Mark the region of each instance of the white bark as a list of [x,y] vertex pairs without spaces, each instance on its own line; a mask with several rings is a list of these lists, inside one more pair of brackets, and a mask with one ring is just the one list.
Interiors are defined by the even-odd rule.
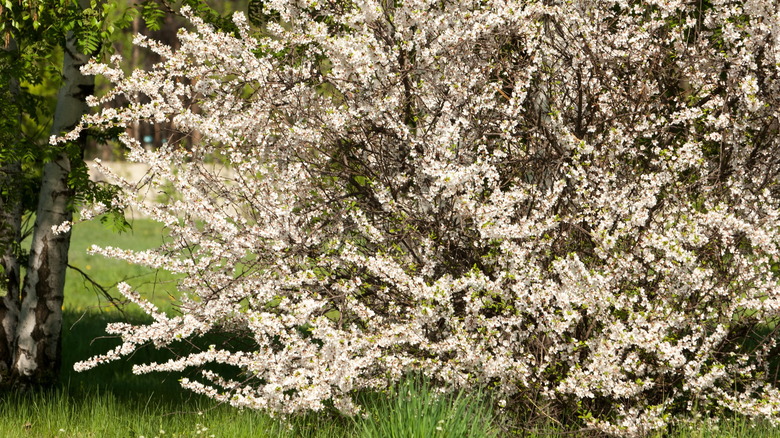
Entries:
[[[70,233],[55,235],[51,228],[73,219],[69,204],[72,199],[72,191],[67,182],[71,167],[70,158],[63,149],[53,159],[45,165],[27,271],[22,296],[21,312],[16,334],[16,352],[13,372],[22,384],[29,383],[45,386],[57,380],[60,362],[63,292],[70,239]],[[84,99],[94,91],[94,78],[81,75],[80,68],[90,58],[78,50],[74,36],[69,33],[65,49],[63,68],[64,83],[60,90],[51,131],[55,136],[71,130],[88,110]]]

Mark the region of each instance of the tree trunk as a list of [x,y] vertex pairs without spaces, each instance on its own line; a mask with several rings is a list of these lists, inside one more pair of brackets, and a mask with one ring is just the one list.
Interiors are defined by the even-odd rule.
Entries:
[[[57,381],[60,366],[63,293],[70,240],[70,232],[55,235],[51,228],[72,220],[73,191],[68,185],[68,177],[71,167],[70,158],[65,147],[57,146],[59,150],[50,162],[45,164],[31,245],[28,265],[22,293],[21,311],[16,333],[16,348],[12,373],[20,385],[51,385]],[[86,97],[94,93],[94,78],[82,75],[80,69],[90,58],[78,50],[74,35],[69,32],[64,50],[63,73],[63,84],[59,92],[51,134],[60,135],[74,128],[82,116],[87,112]],[[78,140],[83,154],[85,144],[83,136]]]
[[[22,176],[21,163],[18,158],[18,134],[21,127],[22,114],[18,105],[20,90],[18,82],[13,76],[10,75],[2,79],[7,88],[0,89],[0,98],[6,102],[2,107],[4,113],[0,119],[0,145],[3,149],[0,159],[0,387],[5,387],[12,382],[11,375],[16,330],[20,308],[20,265],[18,257],[20,253],[22,207],[19,186]],[[12,53],[18,49],[12,38],[6,45],[5,50]]]
[[21,225],[21,202],[13,196],[15,184],[21,174],[21,164],[17,161],[0,167],[0,191],[7,192],[8,196],[0,197],[0,248],[2,252],[0,256],[0,326],[0,387],[8,385],[11,381],[11,370],[13,363],[14,342],[19,313],[20,279],[20,269],[17,250],[21,239],[20,233]]

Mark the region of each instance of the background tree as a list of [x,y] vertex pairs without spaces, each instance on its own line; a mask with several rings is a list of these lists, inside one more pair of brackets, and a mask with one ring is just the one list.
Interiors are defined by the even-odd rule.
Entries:
[[[94,77],[82,75],[80,70],[92,56],[112,54],[112,40],[117,38],[121,30],[141,17],[150,30],[160,29],[169,5],[147,1],[140,4],[85,1],[33,1],[7,2],[0,7],[0,33],[4,42],[4,50],[0,51],[0,92],[3,109],[0,119],[0,246],[2,252],[2,300],[0,304],[0,385],[49,385],[56,381],[59,370],[63,291],[70,236],[66,233],[55,233],[54,229],[72,221],[74,208],[85,201],[110,204],[114,191],[113,187],[91,182],[83,159],[87,144],[87,133],[83,133],[62,144],[48,144],[48,134],[55,136],[72,130],[88,109],[85,99],[95,91]],[[52,85],[58,89],[54,106],[30,88]],[[203,2],[190,1],[201,14],[216,22],[220,16]],[[120,209],[108,209],[120,224],[125,223]],[[31,239],[29,251],[22,248],[21,242],[28,234]],[[22,225],[29,217],[35,221],[33,225]]]
[[[72,193],[67,180],[70,169],[70,160],[63,147],[42,152],[34,151],[39,145],[24,136],[23,120],[26,115],[36,118],[40,115],[33,96],[22,89],[23,82],[40,83],[47,69],[40,62],[50,56],[58,45],[57,36],[64,37],[65,29],[58,29],[57,24],[67,22],[71,26],[64,58],[64,82],[61,95],[63,102],[55,117],[54,134],[73,126],[84,113],[84,97],[94,91],[93,83],[78,72],[80,50],[76,48],[73,27],[83,28],[81,17],[74,18],[73,9],[76,5],[68,4],[55,8],[50,5],[26,3],[6,4],[2,11],[2,32],[5,37],[7,49],[3,54],[3,78],[10,111],[4,114],[3,150],[4,184],[3,196],[4,264],[6,293],[3,298],[3,315],[2,380],[5,385],[13,380],[49,382],[58,369],[60,320],[64,271],[67,261],[67,239],[51,237],[51,226],[60,224],[70,219],[70,211],[66,205]],[[20,274],[21,224],[25,191],[19,183],[24,164],[30,165],[36,158],[45,158],[42,181],[39,186],[43,195],[39,199],[37,225],[29,258],[28,273],[23,284]],[[93,51],[97,49],[95,40],[84,39],[84,43]],[[70,19],[60,23],[61,15]],[[73,105],[79,98],[83,106]]]

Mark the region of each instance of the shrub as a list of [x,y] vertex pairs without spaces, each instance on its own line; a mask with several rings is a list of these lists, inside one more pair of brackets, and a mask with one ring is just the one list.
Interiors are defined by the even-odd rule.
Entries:
[[[94,252],[182,274],[180,314],[163,314],[127,286],[121,290],[155,319],[147,325],[111,324],[108,332],[122,336],[122,346],[77,365],[86,368],[128,355],[147,342],[182,353],[168,362],[137,365],[134,372],[201,370],[200,378],[182,379],[182,386],[234,405],[289,413],[333,407],[350,414],[359,410],[351,398],[358,389],[383,390],[409,372],[421,372],[435,384],[466,389],[487,385],[508,409],[523,409],[530,417],[563,419],[614,434],[637,436],[662,427],[692,409],[714,415],[724,411],[776,420],[780,403],[771,360],[777,353],[775,329],[780,301],[778,280],[780,35],[777,7],[771,0],[721,2],[643,1],[513,1],[285,2],[277,0],[265,4],[271,20],[252,35],[241,14],[236,14],[237,35],[218,32],[191,16],[195,29],[180,31],[178,51],[138,36],[136,42],[164,58],[150,70],[124,75],[116,59],[110,65],[90,64],[89,72],[107,76],[116,86],[94,104],[126,99],[129,105],[108,107],[84,119],[81,129],[123,127],[136,121],[172,121],[181,134],[199,133],[190,146],[175,141],[149,152],[134,139],[122,135],[130,160],[151,164],[150,173],[137,184],[124,182],[123,201],[169,227],[170,239],[161,249],[137,252],[105,247]],[[214,331],[245,339],[194,352],[180,349],[188,341]],[[162,190],[174,190],[168,204],[153,202]]]

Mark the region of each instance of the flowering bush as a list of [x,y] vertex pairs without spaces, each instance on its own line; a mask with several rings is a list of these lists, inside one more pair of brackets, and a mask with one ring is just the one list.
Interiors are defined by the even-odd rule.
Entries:
[[[351,396],[359,389],[381,389],[408,372],[420,372],[442,385],[466,389],[489,384],[500,403],[546,418],[582,418],[583,423],[612,434],[639,435],[664,426],[681,412],[729,412],[777,420],[780,402],[771,361],[778,349],[775,328],[780,308],[780,185],[780,13],[774,0],[687,2],[679,0],[605,1],[345,1],[299,2],[272,0],[264,4],[272,20],[252,36],[242,14],[236,14],[237,36],[218,32],[191,16],[194,30],[181,31],[179,51],[140,37],[135,42],[163,56],[151,70],[124,75],[117,60],[87,67],[115,83],[112,92],[92,102],[102,106],[118,97],[131,103],[86,117],[79,129],[123,127],[140,120],[173,123],[182,134],[198,132],[200,140],[188,148],[173,142],[153,152],[124,135],[130,161],[149,163],[151,171],[138,185],[119,180],[126,191],[117,202],[140,210],[169,228],[170,240],[159,249],[136,252],[107,247],[93,252],[183,274],[179,315],[164,314],[126,285],[119,289],[154,319],[146,325],[112,324],[107,330],[123,339],[119,348],[76,365],[81,370],[128,355],[144,344],[173,348],[209,333],[231,333],[246,339],[244,347],[217,345],[161,363],[137,365],[134,372],[201,370],[200,379],[182,379],[182,386],[237,406],[290,413],[332,405],[346,413],[356,412]],[[153,202],[160,190],[172,195],[167,203]]]

